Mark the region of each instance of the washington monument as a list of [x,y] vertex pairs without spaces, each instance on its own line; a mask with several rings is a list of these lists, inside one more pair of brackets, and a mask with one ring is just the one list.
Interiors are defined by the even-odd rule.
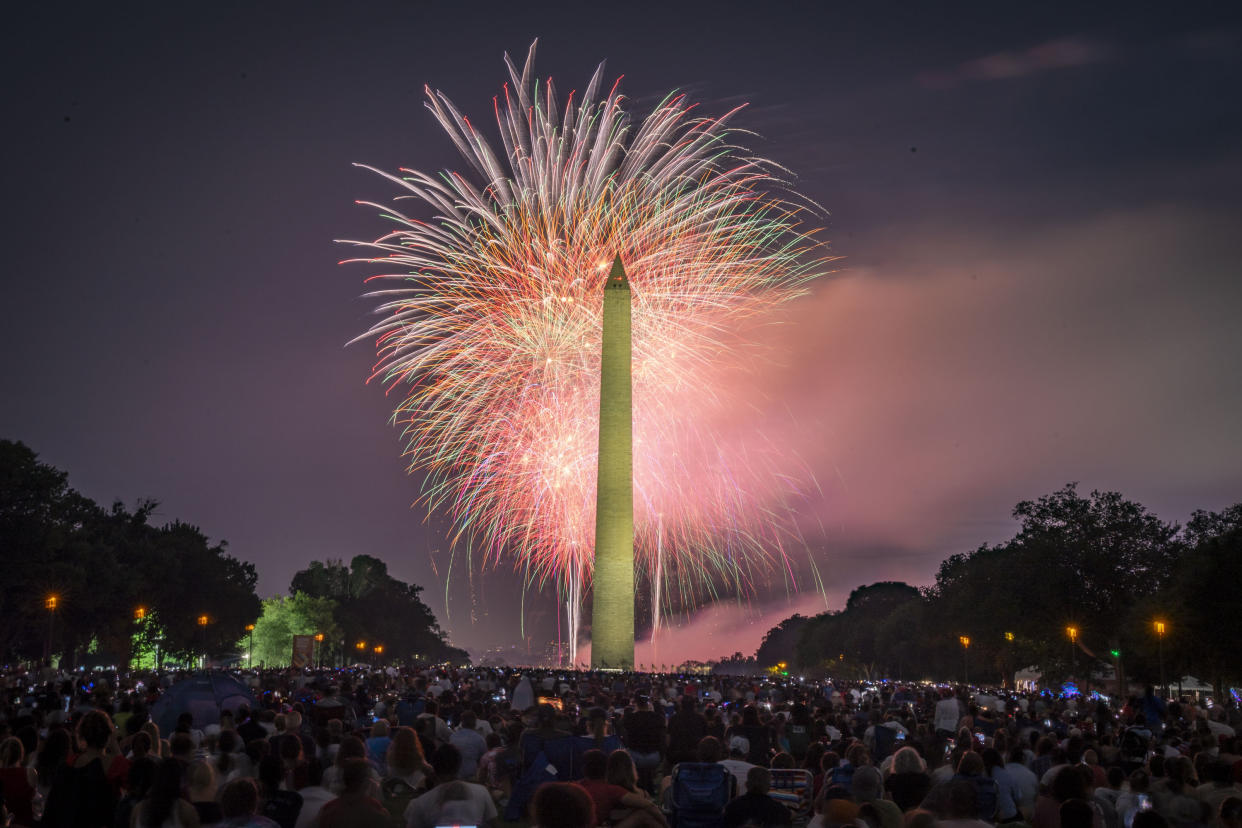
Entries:
[[592,667],[632,669],[634,665],[634,522],[633,515],[631,291],[619,254],[613,264],[605,286],[603,302],[597,500],[593,581],[592,642]]

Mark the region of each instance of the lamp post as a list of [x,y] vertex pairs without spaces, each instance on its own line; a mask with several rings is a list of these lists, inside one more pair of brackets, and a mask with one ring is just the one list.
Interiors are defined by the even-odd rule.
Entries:
[[375,645],[373,650],[375,657],[373,661],[373,668],[378,666],[379,659],[382,654],[384,649],[383,645]]
[[55,594],[49,594],[46,598],[44,604],[49,613],[48,640],[47,638],[46,658],[49,668],[51,665],[53,646],[54,624],[55,613],[58,607],[59,597]]
[[1078,634],[1078,628],[1074,626],[1067,626],[1066,631],[1069,638],[1070,642],[1072,668],[1071,675],[1076,678],[1077,677],[1076,656],[1076,642]]
[[248,669],[253,669],[253,635],[256,625],[252,623],[246,625],[245,628],[248,634]]
[[359,640],[355,646],[358,653],[359,660],[361,659],[366,650],[367,646],[365,640]]
[[206,614],[202,614],[197,617],[196,621],[200,629],[201,638],[200,642],[203,650],[202,665],[205,669],[206,663],[206,651],[207,647],[206,640],[206,628],[209,622],[209,618]]
[[963,682],[965,685],[969,685],[968,674],[968,652],[970,644],[970,640],[969,636],[959,636],[959,643],[961,644],[963,651]]
[[325,637],[323,633],[316,633],[314,636],[314,640],[318,647],[318,669],[322,671],[322,655],[323,645]]
[[1159,660],[1160,680],[1162,688],[1162,698],[1168,698],[1168,687],[1166,679],[1163,657],[1163,641],[1166,630],[1166,623],[1163,621],[1155,621],[1155,627],[1158,637],[1158,648]]
[[[1014,646],[1015,636],[1013,632],[1008,631],[1004,633],[1004,638],[1009,645],[1009,665],[1012,672],[1016,677],[1016,660],[1014,657]],[[1009,677],[1007,676],[1003,686],[1008,686],[1009,681]],[[1016,679],[1014,683],[1016,689]]]

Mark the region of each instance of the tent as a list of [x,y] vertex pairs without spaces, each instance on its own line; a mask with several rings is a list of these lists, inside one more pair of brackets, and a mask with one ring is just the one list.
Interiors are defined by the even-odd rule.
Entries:
[[229,674],[220,672],[199,672],[172,685],[156,702],[151,711],[151,718],[158,725],[161,735],[166,737],[174,731],[178,717],[187,712],[193,716],[193,727],[198,730],[219,722],[221,711],[227,709],[235,712],[243,704],[254,707],[255,701],[248,688],[243,682]]

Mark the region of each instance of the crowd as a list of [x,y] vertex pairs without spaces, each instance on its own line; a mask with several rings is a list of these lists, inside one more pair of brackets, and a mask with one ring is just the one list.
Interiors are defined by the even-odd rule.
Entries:
[[523,825],[544,828],[809,825],[815,828],[980,828],[1005,823],[1041,828],[1242,828],[1242,759],[1236,738],[1242,714],[1234,700],[1164,700],[1151,691],[1126,699],[903,684],[730,677],[427,667],[413,670],[243,671],[255,703],[228,710],[184,710],[167,733],[150,716],[159,698],[182,677],[174,674],[4,674],[0,721],[0,814],[7,825],[55,828],[373,828],[436,828],[449,825]]

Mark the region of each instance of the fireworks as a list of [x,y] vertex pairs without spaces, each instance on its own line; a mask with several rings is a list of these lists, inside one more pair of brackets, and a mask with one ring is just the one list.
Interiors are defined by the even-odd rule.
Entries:
[[422,215],[372,204],[396,225],[390,233],[361,245],[385,272],[371,277],[381,319],[362,338],[375,338],[378,358],[372,377],[402,398],[395,410],[410,470],[425,474],[424,502],[452,517],[458,542],[494,561],[509,556],[536,583],[554,579],[575,609],[589,580],[594,527],[601,315],[604,278],[615,254],[622,256],[633,290],[635,543],[640,573],[653,586],[652,610],[690,606],[724,587],[743,596],[776,567],[792,575],[787,558],[797,486],[783,473],[790,461],[769,450],[754,427],[739,429],[737,410],[748,405],[736,373],[749,363],[749,330],[802,290],[826,259],[801,225],[801,208],[783,196],[775,165],[747,155],[729,124],[737,109],[716,118],[699,117],[684,96],[669,96],[638,124],[632,124],[616,85],[601,96],[602,64],[582,95],[571,93],[562,109],[551,81],[532,79],[533,45],[521,74],[506,55],[511,81],[493,104],[502,146],[496,150],[443,93],[427,90],[429,108],[472,168],[470,174],[382,173],[423,209]]

